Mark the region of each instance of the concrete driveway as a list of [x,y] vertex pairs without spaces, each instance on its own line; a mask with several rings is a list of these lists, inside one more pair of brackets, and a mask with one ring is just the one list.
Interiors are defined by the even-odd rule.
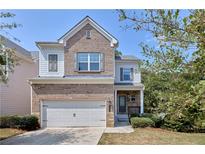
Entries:
[[105,128],[61,128],[53,128],[51,129],[45,129],[29,132],[13,137],[0,141],[0,145],[96,145],[101,137],[103,133]]

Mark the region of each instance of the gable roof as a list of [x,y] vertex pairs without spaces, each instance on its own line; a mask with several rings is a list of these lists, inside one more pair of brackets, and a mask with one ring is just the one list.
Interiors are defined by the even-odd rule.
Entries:
[[113,36],[109,33],[102,27],[98,24],[91,18],[88,16],[87,16],[84,18],[79,22],[72,28],[61,37],[58,40],[59,43],[64,43],[64,40],[66,40],[70,38],[75,34],[87,24],[89,24],[93,27],[104,36],[110,41],[112,47],[117,46],[118,44],[118,40]]
[[39,41],[35,42],[38,48],[40,49],[42,45],[43,46],[50,46],[63,47],[63,44],[58,42],[51,42],[45,41],[47,42],[43,41]]
[[32,60],[32,56],[31,52],[30,52],[17,44],[14,42],[10,40],[6,37],[2,35],[0,35],[0,40],[3,41],[4,46],[10,48],[15,49],[15,53],[17,57],[18,55],[18,57],[26,60],[31,62]]
[[115,60],[120,61],[138,61],[136,62],[140,61],[138,58],[132,55],[122,55],[120,56],[115,56]]

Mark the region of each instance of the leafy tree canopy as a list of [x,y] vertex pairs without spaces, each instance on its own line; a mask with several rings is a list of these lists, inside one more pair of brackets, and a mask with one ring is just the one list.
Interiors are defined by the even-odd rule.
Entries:
[[166,114],[165,121],[165,126],[180,131],[189,131],[196,128],[201,129],[205,124],[204,106],[205,102],[204,98],[205,92],[205,88],[202,83],[205,76],[205,10],[188,10],[184,11],[176,10],[145,10],[140,13],[135,11],[117,10],[119,14],[119,21],[129,21],[130,25],[126,25],[126,27],[135,29],[137,31],[146,31],[150,33],[153,38],[157,43],[157,47],[148,45],[150,44],[141,43],[142,52],[145,58],[142,73],[142,77],[145,88],[145,108],[147,112],[155,112],[159,113],[162,112]]
[[[14,68],[17,63],[18,59],[17,58],[15,55],[15,49],[10,48],[6,46],[6,39],[1,34],[0,36],[0,82],[6,83],[8,79],[8,72],[12,72]],[[14,40],[19,41],[18,39],[11,35],[10,34],[8,31],[9,30],[16,28],[20,26],[22,26],[21,25],[14,22],[9,23],[8,20],[9,19],[14,17],[16,15],[9,12],[0,12],[0,21],[1,19],[0,26],[0,33],[3,33],[8,36],[11,36]]]
[[121,56],[122,54],[122,52],[116,49],[115,52],[115,56]]

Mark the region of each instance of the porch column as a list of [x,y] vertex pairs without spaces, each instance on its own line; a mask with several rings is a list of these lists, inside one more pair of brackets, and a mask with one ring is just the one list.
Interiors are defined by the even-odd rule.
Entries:
[[117,90],[115,90],[114,93],[114,115],[117,116]]
[[141,90],[140,91],[140,114],[143,114],[144,112],[144,93],[143,89]]

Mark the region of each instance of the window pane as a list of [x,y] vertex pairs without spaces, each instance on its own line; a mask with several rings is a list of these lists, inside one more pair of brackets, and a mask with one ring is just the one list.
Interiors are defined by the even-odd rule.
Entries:
[[131,101],[135,102],[133,101],[135,101],[135,96],[131,96]]
[[98,72],[100,65],[99,61],[100,59],[100,54],[98,53],[78,53],[78,61],[79,71],[85,70],[88,71],[95,71],[97,70]]
[[79,63],[79,70],[86,70],[87,72],[88,68],[88,63]]
[[131,69],[127,68],[124,68],[123,70],[123,74],[124,80],[130,80],[131,78]]
[[125,113],[126,111],[126,97],[124,96],[119,96],[119,112],[121,113]]
[[78,62],[88,62],[88,53],[78,53]]
[[90,63],[90,70],[99,70],[99,63]]
[[130,75],[124,75],[124,80],[125,80],[129,81],[130,79]]
[[93,62],[99,62],[99,53],[90,53],[90,61]]
[[58,58],[56,54],[51,54],[53,55],[49,55],[49,72],[57,72],[57,58]]

